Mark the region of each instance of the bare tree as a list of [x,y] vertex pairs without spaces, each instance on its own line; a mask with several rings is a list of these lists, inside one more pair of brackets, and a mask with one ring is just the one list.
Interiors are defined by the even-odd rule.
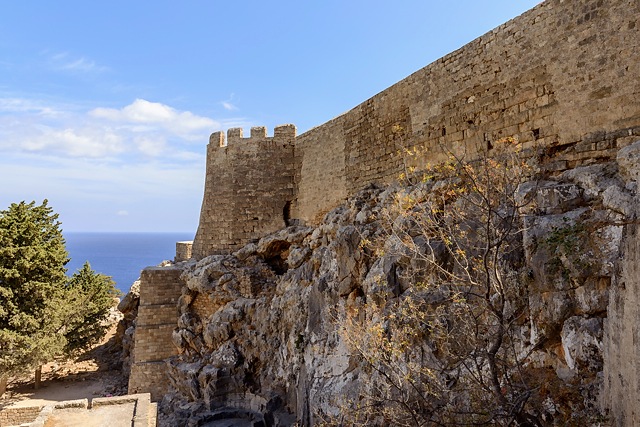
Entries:
[[496,149],[484,151],[471,162],[452,154],[447,162],[419,173],[410,170],[405,176],[408,185],[397,192],[394,202],[386,207],[378,219],[382,232],[374,239],[365,243],[375,256],[386,257],[394,263],[396,284],[386,286],[387,291],[374,295],[365,295],[366,303],[347,313],[339,322],[342,336],[360,358],[365,381],[358,397],[342,415],[347,424],[420,426],[425,425],[540,425],[535,416],[536,386],[527,369],[527,360],[534,345],[524,346],[517,336],[521,325],[528,321],[526,298],[528,276],[523,254],[521,209],[531,201],[518,195],[519,186],[530,179],[533,171],[522,154],[512,149],[518,142],[507,138]]

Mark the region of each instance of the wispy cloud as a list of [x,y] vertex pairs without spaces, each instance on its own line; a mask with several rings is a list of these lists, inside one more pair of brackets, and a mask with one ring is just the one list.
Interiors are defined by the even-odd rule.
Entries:
[[226,111],[236,111],[239,109],[236,105],[232,103],[234,96],[233,92],[228,99],[229,100],[221,101],[220,103]]
[[229,102],[225,101],[222,101],[221,105],[222,104],[225,110],[230,111],[235,111],[239,108]]
[[62,110],[57,110],[41,101],[21,98],[0,98],[0,113],[31,113],[46,116],[58,116],[62,114]]
[[120,108],[99,107],[88,110],[77,107],[49,104],[43,101],[17,98],[0,98],[0,152],[18,152],[39,153],[51,156],[63,156],[93,158],[106,158],[130,162],[137,156],[143,158],[160,157],[170,155],[179,161],[194,160],[194,142],[206,143],[212,131],[245,124],[245,120],[217,120],[195,114],[189,111],[181,111],[165,104],[137,99],[130,104]]
[[92,73],[108,71],[109,68],[105,66],[99,65],[93,60],[82,56],[78,57],[66,52],[61,52],[50,55],[50,61],[53,68],[58,70],[71,72],[86,73]]
[[50,154],[65,155],[73,157],[100,158],[114,156],[126,151],[125,139],[113,130],[89,127],[56,129],[56,128],[42,126],[39,130],[21,140],[23,149],[28,152],[46,152]]
[[200,115],[161,103],[140,99],[116,108],[57,103],[44,100],[15,97],[0,98],[0,182],[11,182],[0,195],[0,208],[14,201],[49,199],[72,229],[107,230],[125,230],[182,229],[196,226],[204,179],[206,145],[211,132],[232,127],[247,127],[252,124],[244,119],[218,119]]
[[128,231],[195,230],[201,202],[205,168],[204,156],[200,156],[196,161],[182,162],[169,158],[133,163],[116,163],[102,159],[85,159],[54,157],[39,153],[0,154],[0,181],[10,183],[0,194],[0,208],[6,208],[10,203],[22,200],[39,202],[46,198],[59,214],[65,230]]

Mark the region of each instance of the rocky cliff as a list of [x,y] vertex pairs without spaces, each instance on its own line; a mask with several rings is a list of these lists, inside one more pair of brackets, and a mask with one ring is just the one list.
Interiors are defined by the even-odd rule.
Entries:
[[[172,338],[180,354],[169,361],[172,390],[161,404],[166,425],[201,425],[223,417],[249,420],[255,425],[398,424],[468,422],[516,423],[535,425],[597,425],[609,419],[608,408],[615,423],[633,425],[638,414],[627,413],[610,390],[619,390],[625,356],[619,354],[631,338],[620,332],[619,324],[633,319],[627,293],[636,286],[637,235],[636,230],[640,145],[640,141],[620,149],[615,161],[599,161],[559,173],[535,167],[526,179],[513,179],[496,194],[506,196],[485,214],[478,181],[465,188],[454,175],[420,175],[420,179],[384,187],[370,186],[327,214],[318,227],[289,226],[227,255],[215,255],[182,264],[184,286],[178,304],[179,318]],[[484,232],[478,224],[489,224],[497,230]],[[483,254],[478,242],[490,242]],[[451,240],[442,232],[451,225]],[[437,210],[434,200],[446,200]],[[465,217],[451,216],[458,209]]]

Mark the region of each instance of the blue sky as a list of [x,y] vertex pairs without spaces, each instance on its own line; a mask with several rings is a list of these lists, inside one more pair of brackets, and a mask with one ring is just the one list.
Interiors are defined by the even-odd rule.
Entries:
[[293,123],[303,132],[346,111],[417,70],[536,5],[540,0],[430,1],[426,0],[220,1],[214,0],[152,1],[0,1],[0,210],[14,202],[46,199],[59,214],[65,231],[196,231],[203,190],[206,145],[211,132],[236,127],[267,126],[270,135],[275,124]]

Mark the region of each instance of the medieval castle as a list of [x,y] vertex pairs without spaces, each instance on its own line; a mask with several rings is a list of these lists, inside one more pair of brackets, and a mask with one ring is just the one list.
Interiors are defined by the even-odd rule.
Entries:
[[[420,153],[411,159],[418,164],[432,164],[442,160],[441,146],[469,157],[505,138],[511,138],[523,147],[544,147],[544,169],[559,172],[601,160],[615,158],[618,149],[640,139],[640,2],[636,0],[547,0],[534,8],[420,70],[340,116],[297,136],[295,125],[277,126],[270,138],[265,128],[255,127],[246,138],[241,129],[212,133],[207,150],[206,182],[199,226],[191,249],[191,244],[179,243],[177,261],[232,252],[246,244],[291,224],[317,224],[325,213],[369,184],[394,181],[406,165],[406,151]],[[153,398],[160,398],[167,388],[164,359],[176,353],[170,338],[176,323],[175,304],[181,293],[180,267],[151,267],[142,272],[141,302],[136,334],[135,359],[130,380],[130,393],[151,391]],[[640,399],[640,346],[623,350],[624,342],[638,336],[640,319],[631,284],[627,284],[628,297],[609,310],[627,310],[624,316],[609,316],[610,321],[618,321],[622,335],[618,357],[606,371],[610,397],[607,406],[618,412],[632,412]]]

